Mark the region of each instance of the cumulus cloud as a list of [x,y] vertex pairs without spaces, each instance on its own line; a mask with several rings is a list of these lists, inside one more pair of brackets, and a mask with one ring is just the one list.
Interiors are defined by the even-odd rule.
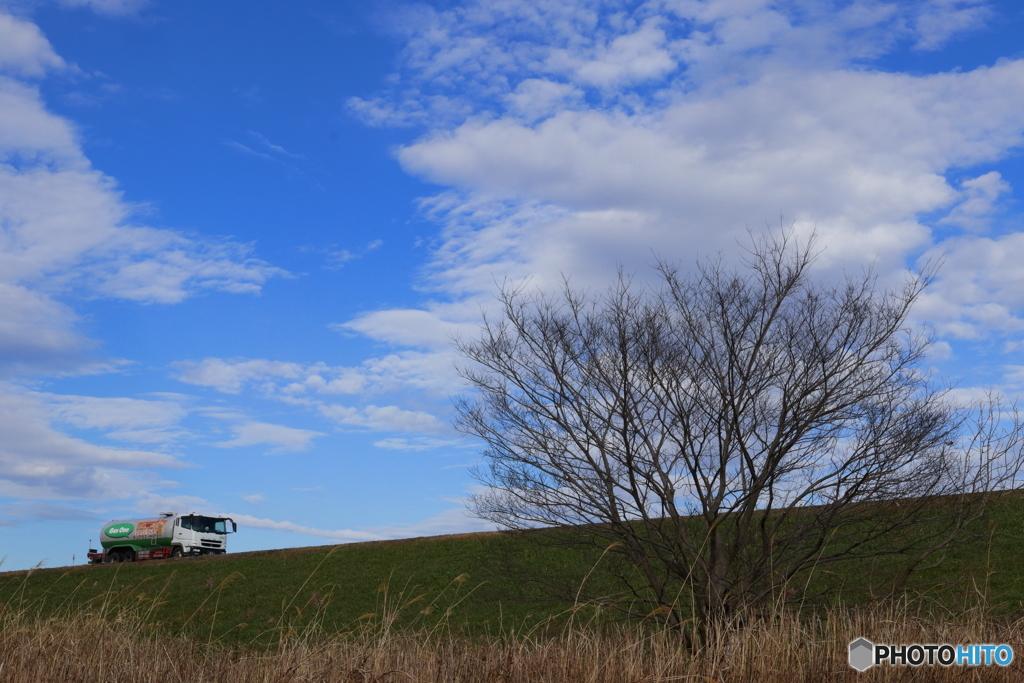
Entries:
[[[667,107],[656,116],[625,116],[614,111],[562,112],[533,127],[509,118],[468,122],[451,131],[436,133],[399,151],[399,159],[409,171],[471,193],[470,202],[487,196],[513,203],[491,228],[505,224],[512,234],[476,230],[476,207],[450,206],[443,215],[448,221],[469,223],[456,237],[459,256],[478,262],[489,250],[475,241],[509,244],[487,263],[492,270],[523,270],[519,263],[529,263],[529,272],[551,278],[559,271],[608,274],[617,261],[644,262],[652,250],[668,253],[684,235],[689,246],[715,252],[744,232],[750,216],[765,216],[770,207],[817,230],[851,262],[897,258],[928,244],[930,233],[915,217],[950,206],[958,195],[942,175],[951,167],[995,159],[1007,148],[1020,144],[1023,125],[1013,112],[1024,109],[1024,60],[968,73],[926,77],[847,71],[826,74],[780,73],[759,83]],[[562,212],[539,213],[536,203],[558,206]],[[461,281],[452,283],[461,289],[494,283]]]
[[532,122],[550,115],[560,109],[570,107],[577,104],[584,94],[580,89],[570,84],[537,78],[522,80],[513,91],[507,95],[510,111],[516,115],[528,121]]
[[186,383],[214,388],[221,392],[238,394],[246,384],[252,382],[263,382],[269,379],[292,379],[301,377],[304,373],[303,366],[295,363],[259,359],[251,360],[230,360],[215,358],[210,358],[200,361],[179,361],[172,366],[179,371],[178,380]]
[[323,433],[310,430],[292,428],[287,426],[252,421],[230,427],[235,435],[233,439],[212,444],[221,448],[229,448],[246,447],[258,445],[268,445],[273,447],[269,452],[275,454],[307,450],[311,444],[313,438],[324,435]]
[[40,371],[58,372],[78,370],[89,363],[89,352],[95,344],[76,330],[77,316],[71,309],[46,295],[21,286],[0,282],[0,377],[27,375]]
[[337,331],[355,331],[374,339],[401,346],[427,348],[435,350],[446,350],[450,348],[453,340],[466,327],[465,323],[449,322],[441,318],[442,312],[434,312],[415,309],[392,309],[365,313],[345,323],[332,325]]
[[942,47],[953,35],[981,27],[992,15],[992,9],[982,0],[934,0],[925,4],[916,20],[917,40],[914,48],[921,50],[935,50]]
[[[449,433],[450,427],[435,415],[423,410],[411,410],[395,405],[375,405],[349,406],[337,404],[333,397],[343,395],[366,397],[390,394],[407,398],[412,391],[437,407],[439,412],[447,412],[447,397],[462,386],[454,367],[452,351],[448,350],[434,351],[406,351],[368,359],[356,367],[333,367],[321,362],[309,365],[264,359],[231,359],[209,358],[198,361],[183,361],[172,364],[180,381],[231,394],[252,391],[265,398],[276,400],[312,411],[339,425],[381,432],[403,432],[435,435]],[[234,411],[215,408],[203,408],[204,414],[235,422],[235,438],[214,444],[223,447],[274,444],[281,450],[302,450],[320,433],[248,421]],[[401,450],[420,450],[447,445],[447,441],[425,436],[426,438],[385,440],[378,443],[379,447]],[[380,320],[373,327],[391,329]],[[401,320],[399,315],[389,320]]]
[[384,21],[405,43],[392,89],[376,97],[350,100],[353,110],[374,125],[419,122],[442,127],[486,109],[492,111],[524,82],[535,79],[587,88],[598,102],[621,104],[631,109],[665,100],[668,93],[686,93],[699,86],[714,89],[754,81],[773,69],[835,67],[878,57],[902,41],[935,50],[955,35],[979,27],[987,10],[972,0],[916,1],[884,4],[868,0],[854,0],[839,6],[829,2],[806,3],[760,0],[738,3],[729,0],[659,1],[636,3],[578,0],[574,2],[476,0],[441,9],[415,3],[393,9]]
[[103,430],[107,438],[138,443],[161,443],[171,441],[182,433],[179,424],[188,414],[179,402],[163,400],[148,400],[118,397],[112,398],[103,398],[84,396],[38,394],[45,400],[52,415],[57,419],[76,428]]
[[40,76],[50,69],[56,69],[66,66],[64,62],[54,51],[50,43],[35,24],[4,13],[0,12],[0,71],[27,76]]
[[[577,62],[573,69],[578,79],[587,84],[602,88],[608,88],[623,84],[639,83],[661,77],[676,68],[676,62],[667,50],[665,33],[657,26],[657,21],[649,19],[634,31],[614,38],[606,44],[596,46],[594,58]],[[567,54],[567,61],[574,61]]]
[[922,259],[942,260],[942,276],[926,294],[915,310],[915,315],[936,324],[940,332],[955,338],[978,339],[991,333],[1024,331],[1024,323],[1019,314],[1024,308],[1024,233],[1016,232],[996,237],[985,237],[969,235],[949,239],[926,253]]
[[[708,1],[620,3],[473,0],[439,10],[418,5],[392,17],[392,27],[406,42],[390,85],[375,97],[351,103],[374,125],[418,123],[428,132],[396,151],[406,171],[448,188],[422,202],[425,215],[438,223],[442,234],[421,282],[436,298],[484,306],[496,283],[509,279],[552,288],[566,273],[581,287],[603,287],[620,265],[643,274],[655,256],[692,263],[699,255],[736,252],[736,242],[781,214],[800,236],[816,233],[825,249],[816,267],[834,272],[872,262],[883,277],[896,277],[921,256],[947,258],[928,308],[940,328],[966,336],[1016,328],[1022,312],[1012,265],[1013,235],[984,238],[970,233],[998,231],[1013,188],[992,165],[1019,151],[1024,140],[1024,60],[1008,58],[974,69],[915,74],[875,69],[874,60],[897,48],[939,50],[955,37],[983,26],[991,10],[981,1],[802,3]],[[420,310],[365,313],[344,327],[395,344],[423,347],[453,320],[432,303]],[[976,271],[985,262],[996,270]]]
[[393,431],[439,433],[448,431],[447,425],[432,414],[421,411],[410,411],[394,406],[380,406],[370,405],[360,408],[349,407],[332,404],[318,406],[322,415],[341,424],[368,428],[375,431]]
[[[247,388],[255,390],[267,397],[295,401],[307,396],[371,394],[413,388],[442,395],[458,383],[450,353],[403,351],[398,353],[367,359],[357,366],[330,366],[322,362],[308,365],[264,359],[233,359],[209,358],[198,361],[181,361],[171,364],[178,379],[185,383],[212,388],[224,393],[237,394]],[[351,329],[386,328],[382,320],[376,318],[372,324],[364,325],[358,320]],[[431,329],[425,340],[428,344],[436,340]],[[443,328],[445,323],[439,323],[433,328]],[[392,338],[399,333],[387,332]]]
[[[448,431],[446,424],[430,413],[420,410],[407,410],[394,405],[385,406],[369,405],[358,407],[340,405],[329,400],[332,395],[370,395],[396,391],[419,390],[438,397],[455,383],[451,354],[447,352],[404,352],[368,359],[356,367],[333,367],[323,363],[308,365],[263,359],[231,359],[209,358],[198,361],[183,361],[174,364],[179,381],[212,388],[225,393],[237,394],[246,390],[256,391],[262,396],[313,410],[337,424],[379,431],[420,432],[432,435]],[[306,447],[310,439],[318,433],[259,423],[247,423],[234,428],[237,438],[216,444],[227,447],[277,442],[280,448]],[[238,415],[228,414],[225,419],[237,419]]]
[[[0,495],[39,499],[70,498],[94,498],[121,499],[137,496],[139,491],[158,485],[158,481],[145,470],[180,467],[184,464],[172,455],[157,452],[101,446],[71,437],[55,429],[52,424],[52,414],[43,397],[7,384],[0,384],[0,463]],[[76,419],[89,420],[87,410],[78,413]]]
[[82,271],[82,284],[93,286],[97,294],[144,303],[178,303],[202,290],[214,290],[242,294],[258,294],[268,278],[287,274],[282,270],[251,256],[252,246],[226,241],[198,241],[163,230],[137,228],[123,235],[123,243],[104,260],[94,263]]
[[994,213],[998,210],[997,203],[1001,196],[1010,192],[1012,188],[997,171],[991,171],[978,177],[965,180],[960,183],[962,200],[939,222],[959,226],[970,231],[983,231],[989,227]]

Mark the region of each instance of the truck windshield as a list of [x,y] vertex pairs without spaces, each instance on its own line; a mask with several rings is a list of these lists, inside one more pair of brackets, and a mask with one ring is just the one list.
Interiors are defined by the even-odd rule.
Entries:
[[227,534],[226,523],[224,519],[193,515],[181,518],[181,527],[203,533],[216,533]]

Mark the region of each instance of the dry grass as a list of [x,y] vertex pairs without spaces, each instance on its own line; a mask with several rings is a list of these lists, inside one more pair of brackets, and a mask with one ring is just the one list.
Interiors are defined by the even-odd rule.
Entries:
[[334,635],[309,626],[299,633],[286,624],[273,627],[275,645],[268,649],[225,646],[212,638],[212,623],[195,623],[185,632],[169,635],[152,624],[151,613],[158,600],[114,610],[114,600],[94,604],[87,610],[43,619],[9,607],[0,614],[0,680],[6,683],[135,681],[207,683],[389,682],[396,681],[535,683],[616,683],[674,681],[791,683],[837,681],[1024,681],[1024,666],[1018,661],[1007,667],[877,667],[861,675],[847,667],[847,644],[859,636],[887,643],[1010,643],[1018,653],[1024,653],[1024,621],[987,617],[983,609],[942,617],[913,611],[905,602],[856,610],[835,610],[811,619],[782,610],[739,628],[723,628],[709,634],[705,645],[693,653],[676,633],[650,627],[601,627],[572,618],[557,634],[505,632],[488,638],[463,639],[443,627],[395,629],[399,612],[424,608],[425,600],[383,594],[379,611],[362,619],[349,631]]

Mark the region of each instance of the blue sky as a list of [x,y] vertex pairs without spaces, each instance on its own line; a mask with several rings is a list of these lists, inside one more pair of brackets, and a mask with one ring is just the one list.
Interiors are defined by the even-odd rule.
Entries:
[[710,0],[632,2],[502,1],[407,3],[56,0],[0,3],[0,551],[6,569],[70,564],[107,519],[185,509],[233,515],[243,530],[230,540],[234,551],[487,529],[463,510],[480,450],[449,427],[450,397],[461,391],[449,338],[472,333],[500,280],[525,278],[545,288],[567,273],[580,286],[600,288],[620,263],[646,279],[652,254],[685,263],[718,251],[731,259],[747,232],[783,221],[802,236],[817,232],[825,249],[817,265],[821,278],[870,264],[890,283],[927,259],[945,260],[939,277],[914,314],[936,330],[934,372],[952,378],[963,401],[991,388],[1014,398],[1024,382],[1024,231],[1020,200],[1024,179],[1024,12],[1017,3],[947,0],[927,2]]

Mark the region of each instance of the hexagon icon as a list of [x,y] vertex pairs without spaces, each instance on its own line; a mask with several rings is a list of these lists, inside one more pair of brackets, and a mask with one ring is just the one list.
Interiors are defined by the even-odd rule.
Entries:
[[862,637],[849,643],[849,662],[850,666],[860,672],[862,672],[873,666],[874,644]]

